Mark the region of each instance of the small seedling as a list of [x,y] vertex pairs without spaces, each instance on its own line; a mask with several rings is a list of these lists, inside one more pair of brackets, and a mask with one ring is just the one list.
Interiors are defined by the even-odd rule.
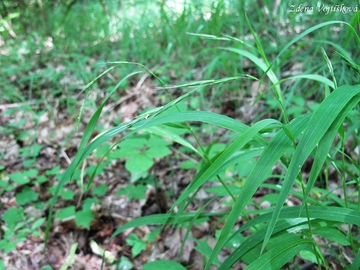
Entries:
[[131,178],[132,182],[136,181],[147,176],[148,175],[148,171],[154,164],[154,158],[161,158],[171,154],[171,150],[169,148],[170,142],[166,141],[161,138],[157,136],[153,136],[149,137],[145,136],[140,136],[138,137],[130,138],[121,142],[118,146],[120,148],[110,153],[109,157],[110,159],[127,158],[125,163],[125,167],[131,174]]

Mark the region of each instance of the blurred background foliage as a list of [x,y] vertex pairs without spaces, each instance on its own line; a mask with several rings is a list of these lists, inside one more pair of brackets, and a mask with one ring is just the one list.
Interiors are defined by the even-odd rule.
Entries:
[[[257,54],[250,46],[256,47],[245,18],[246,14],[264,46],[265,54],[272,60],[292,38],[314,25],[325,20],[341,20],[351,23],[358,31],[359,13],[344,14],[340,12],[333,12],[326,15],[316,9],[324,3],[317,1],[311,4],[315,12],[289,12],[291,6],[308,5],[299,0],[296,4],[290,1],[209,0],[177,1],[164,0],[160,1],[134,0],[70,0],[64,1],[42,0],[0,0],[0,38],[0,55],[2,64],[0,68],[0,87],[6,91],[5,100],[28,100],[34,97],[57,95],[64,91],[80,90],[95,76],[104,70],[104,65],[99,64],[109,61],[127,61],[138,62],[145,65],[161,77],[165,83],[187,81],[197,79],[215,79],[236,74],[248,74],[259,77],[263,76],[257,67],[242,57],[222,49],[222,47],[242,48]],[[283,58],[277,72],[283,72],[293,67],[297,61],[302,63],[301,70],[322,74],[327,68],[323,61],[316,61],[321,55],[321,46],[331,55],[337,44],[353,55],[355,60],[360,54],[348,26],[340,25],[322,28],[296,43]],[[356,75],[344,76],[344,72],[352,72],[340,57],[331,59],[340,78],[339,84],[351,84]],[[113,78],[108,77],[100,87],[105,90],[121,78],[134,70],[134,66],[126,65],[112,73]],[[226,91],[238,95],[238,88],[249,89],[250,85],[246,82],[237,81],[216,86],[216,90]],[[312,86],[305,83],[303,95],[308,96],[313,95]],[[327,1],[327,6],[339,4],[335,1]],[[356,0],[348,6],[356,7]],[[248,90],[244,90],[245,96],[250,94]]]

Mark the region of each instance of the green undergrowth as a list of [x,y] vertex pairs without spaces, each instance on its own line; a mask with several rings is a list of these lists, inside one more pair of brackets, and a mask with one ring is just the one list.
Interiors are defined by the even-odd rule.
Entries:
[[[46,240],[49,234],[54,205],[65,183],[69,181],[76,170],[96,149],[119,134],[123,134],[123,138],[114,144],[103,154],[103,158],[126,158],[125,168],[134,175],[133,182],[147,175],[135,175],[152,166],[154,156],[151,149],[154,145],[158,147],[157,158],[170,154],[168,146],[174,143],[186,148],[191,155],[197,172],[189,184],[174,201],[168,213],[151,215],[132,220],[116,230],[112,238],[129,228],[145,225],[187,227],[187,238],[193,225],[217,217],[224,227],[217,234],[216,244],[212,249],[205,240],[194,239],[197,244],[197,249],[205,258],[205,270],[214,264],[220,269],[229,269],[239,260],[245,261],[248,269],[278,268],[298,263],[294,258],[299,254],[301,258],[330,269],[325,253],[333,253],[345,247],[351,252],[353,261],[347,261],[340,253],[336,259],[344,268],[355,269],[359,268],[359,236],[352,231],[360,226],[359,177],[358,158],[346,153],[345,146],[350,139],[357,148],[359,137],[359,113],[360,85],[340,85],[325,51],[322,51],[323,65],[327,66],[330,79],[315,73],[298,75],[291,78],[296,85],[295,80],[312,81],[318,85],[318,91],[323,93],[323,98],[306,113],[289,112],[292,105],[285,95],[296,95],[282,89],[282,82],[274,71],[289,48],[313,32],[331,25],[345,24],[353,31],[356,43],[360,44],[360,40],[351,25],[336,21],[329,21],[315,26],[302,33],[287,44],[271,64],[256,34],[251,29],[256,45],[250,47],[256,54],[241,49],[231,48],[225,49],[250,59],[264,74],[259,79],[248,75],[229,77],[218,80],[199,81],[178,86],[190,90],[160,107],[146,111],[133,120],[105,130],[94,139],[89,139],[100,118],[102,109],[110,97],[111,93],[98,108],[87,125],[77,155],[62,176],[50,205],[50,213],[47,223]],[[249,126],[239,121],[220,114],[199,110],[180,110],[179,105],[207,86],[245,79],[263,80],[269,79],[268,88],[277,102],[273,104],[281,113],[279,119],[265,118]],[[228,198],[224,201],[231,211],[214,212],[205,210],[214,201],[210,200],[203,206],[199,206],[197,211],[187,212],[188,207],[196,200],[196,195],[207,182],[213,187],[204,191],[217,194],[214,199]],[[217,142],[218,138],[206,145],[202,143],[195,122],[231,131],[224,146]],[[255,203],[252,199],[258,190],[265,187],[272,192],[262,199],[269,205],[263,209],[258,205],[251,211],[246,207]],[[321,178],[327,182],[336,180],[342,192],[341,198],[332,195],[333,190],[327,189],[328,185],[317,185]],[[133,237],[128,243],[133,246],[135,253],[141,250],[141,241]],[[290,195],[301,202],[298,206],[283,206]],[[230,249],[230,255],[223,261],[218,261],[218,255],[223,248]],[[309,159],[313,161],[307,174],[301,169]],[[117,66],[132,64],[127,62],[114,62],[108,71]],[[272,170],[275,165],[281,168],[280,175],[273,175]],[[328,172],[336,170],[337,179],[329,179]],[[234,230],[234,225],[244,219],[248,222]],[[273,176],[277,179],[276,184],[265,181]],[[163,85],[163,81],[152,72],[145,68]],[[347,62],[354,62],[350,58],[344,57]],[[190,136],[196,143],[190,143]],[[250,212],[254,218],[247,218]],[[91,187],[91,177],[87,187]],[[88,85],[90,87],[98,78]],[[241,234],[246,231],[246,236]]]
[[[139,1],[121,3],[117,1],[91,1],[84,6],[80,1],[57,2],[44,0],[42,6],[32,3],[22,3],[22,1],[4,1],[7,13],[0,25],[7,21],[17,38],[11,38],[9,29],[3,26],[1,32],[5,41],[1,55],[0,80],[1,87],[7,90],[1,98],[2,102],[35,102],[35,106],[41,106],[50,110],[54,99],[60,100],[60,104],[73,116],[79,105],[75,102],[86,97],[78,94],[87,83],[105,69],[102,63],[116,59],[141,63],[147,66],[167,84],[182,83],[192,81],[197,78],[206,79],[217,79],[233,74],[249,74],[257,77],[262,68],[246,60],[246,56],[240,53],[237,57],[225,47],[246,50],[250,53],[254,53],[255,42],[248,27],[245,14],[249,14],[253,26],[262,38],[264,52],[269,56],[277,55],[284,46],[296,35],[323,20],[324,12],[301,13],[289,12],[289,3],[283,1],[278,5],[264,0],[262,9],[253,5],[251,1],[189,1],[181,4],[176,1],[163,1],[159,2]],[[285,72],[296,67],[295,72],[312,73],[315,69],[321,76],[327,69],[318,61],[322,46],[331,57],[333,50],[346,56],[357,48],[349,40],[349,28],[340,24],[332,26],[334,35],[328,36],[328,29],[322,28],[303,39],[284,54],[280,62],[273,63],[275,66],[282,65],[281,69],[274,68],[274,73]],[[237,98],[251,96],[250,89],[251,83],[236,81],[214,86],[215,92],[207,103],[206,89],[200,94],[201,106],[221,105],[223,98],[222,93],[234,98],[229,98],[237,107],[244,104]],[[96,83],[97,92],[104,91],[109,92],[119,79],[133,72],[135,68],[129,64],[113,70]],[[339,84],[352,84],[356,82],[357,77],[339,55],[335,54],[332,60]],[[291,85],[290,93],[301,94],[306,98],[311,97],[316,90],[316,85],[310,80],[297,85]],[[331,12],[326,15],[327,20],[340,20],[348,22],[356,27],[357,22],[352,13]],[[111,99],[117,101],[131,81],[124,83],[117,93],[112,94]],[[342,76],[346,72],[350,72],[355,76]],[[101,95],[95,94],[98,102],[102,99]],[[343,45],[338,44],[336,40],[345,40]]]

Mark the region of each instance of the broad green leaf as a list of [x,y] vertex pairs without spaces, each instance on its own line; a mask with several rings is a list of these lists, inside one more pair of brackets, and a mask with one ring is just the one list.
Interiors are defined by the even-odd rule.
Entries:
[[73,191],[70,189],[63,189],[65,190],[61,191],[60,196],[65,200],[71,200],[73,199],[75,195],[74,191]]
[[119,259],[121,260],[116,264],[117,266],[116,270],[130,270],[134,268],[134,265],[127,257],[123,256]]
[[90,230],[90,224],[93,218],[94,218],[94,214],[93,214],[92,210],[81,210],[77,212],[76,212],[75,216],[75,220],[76,226],[80,227],[82,226],[89,230]]
[[143,265],[143,270],[157,270],[161,269],[172,270],[186,270],[186,268],[180,264],[176,262],[167,260],[156,260],[158,261],[149,262]]
[[20,148],[21,155],[24,157],[36,157],[38,156],[40,152],[43,147],[43,146],[38,144],[34,144],[30,146],[27,146]]
[[9,182],[6,180],[0,180],[0,187],[1,189],[5,189],[9,187]]
[[153,229],[152,230],[150,233],[146,234],[146,238],[148,242],[155,242],[158,236],[160,236],[162,229],[160,226],[159,228]]
[[138,255],[143,251],[146,250],[146,242],[140,239],[139,238],[136,234],[130,234],[130,236],[126,239],[126,243],[132,246],[132,257],[134,258]]
[[58,211],[55,215],[55,217],[61,220],[63,220],[73,216],[75,216],[76,211],[75,206],[69,206],[64,208],[63,208]]
[[300,256],[304,259],[309,261],[313,263],[317,263],[317,258],[313,251],[307,250],[303,250],[299,252]]
[[111,147],[111,145],[107,144],[105,144],[96,149],[96,151],[94,151],[94,155],[96,158],[100,158],[108,153]]
[[109,153],[109,158],[112,159],[117,159],[130,157],[136,155],[137,155],[142,152],[138,149],[132,148],[120,148],[122,149],[117,149]]
[[119,190],[116,194],[117,195],[128,195],[128,197],[129,201],[135,198],[136,199],[145,199],[146,197],[146,193],[147,187],[144,185],[136,185],[138,186],[131,185],[127,185],[126,187]]
[[[257,247],[255,258],[250,258],[251,260],[246,263],[250,263],[256,259],[256,257],[259,257],[261,250],[259,244],[263,241],[266,231],[266,227],[263,226],[259,229],[253,234],[246,238],[226,259],[221,265],[218,270],[230,269],[233,264],[237,261],[241,259],[245,259],[249,253]],[[274,235],[281,237],[283,233],[288,234],[287,230],[294,229],[300,230],[307,227],[306,218],[295,218],[293,219],[280,220],[276,225],[274,231]],[[241,229],[234,233],[227,241],[227,244],[240,233],[246,229],[241,228]],[[257,218],[252,221],[252,225],[255,223],[257,224],[261,224],[256,222]],[[245,226],[250,229],[252,226]]]
[[16,172],[11,174],[10,173],[9,177],[11,180],[17,184],[22,185],[29,183],[30,181],[29,177],[28,177],[22,172]]
[[140,154],[133,156],[126,161],[125,166],[125,167],[129,172],[134,173],[141,173],[146,171],[152,167],[154,163],[153,159],[149,158],[146,154],[140,153]]
[[104,168],[109,164],[107,162],[103,162],[101,159],[97,165],[91,165],[87,167],[84,171],[86,175],[98,175],[104,172]]
[[7,210],[6,211],[2,216],[1,219],[7,223],[8,228],[12,229],[18,222],[24,219],[24,215],[23,208],[16,208],[12,207]]
[[147,143],[147,140],[144,138],[128,138],[128,139],[121,141],[118,145],[120,148],[129,150],[132,149],[137,149],[144,148]]
[[94,203],[95,204],[97,203],[97,199],[89,197],[85,199],[82,202],[82,209],[87,210],[91,210]]
[[47,265],[43,267],[42,266],[41,270],[53,270],[53,268],[49,265]]
[[59,173],[60,169],[60,165],[58,165],[53,168],[49,170],[47,170],[45,174],[48,175],[55,175]]
[[146,154],[148,157],[155,158],[161,158],[171,154],[172,153],[170,149],[166,146],[156,146],[158,147],[152,146],[146,150]]
[[197,165],[192,161],[191,160],[187,160],[183,162],[179,165],[180,168],[185,169],[191,169],[196,168]]
[[16,196],[16,202],[20,205],[24,205],[32,202],[37,200],[39,195],[28,186],[25,186],[21,192],[16,193],[15,198]]
[[[234,249],[239,247],[244,241],[245,237],[243,235],[236,233],[235,233],[232,235],[234,236],[229,238],[226,244],[226,247],[229,248]],[[216,239],[218,239],[219,238],[221,234],[221,230],[216,230],[215,235]]]
[[93,188],[92,193],[94,196],[98,196],[100,197],[105,195],[107,191],[108,185],[106,184],[102,184]]
[[[67,200],[72,200],[74,196],[75,195],[73,191],[69,189],[64,189],[62,190],[61,191],[59,195],[64,199]],[[48,187],[49,192],[53,194],[56,192],[57,186],[53,186],[49,188]]]
[[30,169],[30,170],[23,171],[22,173],[26,176],[31,178],[37,176],[38,176],[39,173],[38,170],[34,169]]
[[0,240],[0,250],[2,249],[6,252],[4,253],[9,253],[15,249],[17,244],[18,243],[14,242],[3,239],[4,240]]
[[47,218],[41,218],[37,220],[32,224],[31,229],[31,230],[35,230],[36,229],[42,225],[46,219]]
[[151,137],[147,142],[147,146],[150,147],[158,147],[167,146],[171,145],[171,142],[169,142],[161,138],[156,136],[157,137]]

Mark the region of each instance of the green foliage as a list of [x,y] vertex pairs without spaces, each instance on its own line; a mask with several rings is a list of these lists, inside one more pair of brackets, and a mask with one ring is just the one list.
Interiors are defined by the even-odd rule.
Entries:
[[171,154],[171,150],[168,147],[171,143],[160,138],[152,136],[153,137],[145,138],[138,137],[136,138],[130,138],[119,143],[118,146],[120,148],[112,152],[109,156],[110,159],[127,158],[125,163],[125,167],[132,175],[132,180],[133,182],[139,179],[139,177],[144,177],[148,176],[146,172],[154,165],[154,158],[161,158]]
[[10,208],[3,214],[2,219],[2,220],[6,222],[9,228],[14,228],[17,223],[24,219],[24,215],[23,210],[22,208]]
[[126,187],[119,190],[116,194],[119,195],[127,195],[129,200],[136,199],[145,199],[146,197],[145,195],[147,188],[145,185],[136,185],[138,186],[131,185],[127,185]]
[[41,270],[53,270],[53,268],[51,266],[47,265],[43,267],[42,266]]
[[164,260],[158,260],[156,261],[150,262],[143,265],[143,269],[146,270],[166,269],[173,270],[185,270],[186,268],[180,264],[176,262],[172,261]]
[[17,244],[26,240],[27,235],[40,236],[40,226],[45,222],[45,218],[41,218],[37,220],[33,217],[27,217],[24,212],[23,208],[19,207],[18,208],[12,207],[5,211],[1,218],[1,220],[6,223],[2,228],[4,234],[0,242],[0,247],[5,253],[9,253],[14,250]]
[[127,257],[123,256],[117,261],[116,266],[116,270],[129,270],[133,269],[134,265]]
[[26,184],[30,182],[30,178],[33,177],[37,176],[38,172],[36,169],[32,169],[28,170],[20,172],[16,172],[9,175],[9,177],[15,184],[19,184],[20,185]]
[[95,196],[101,197],[105,195],[107,191],[107,184],[102,184],[98,186],[93,188],[92,193]]
[[[72,200],[74,197],[74,192],[72,190],[68,189],[62,189],[61,193],[60,194],[61,197],[66,200]],[[53,194],[54,194],[57,187],[58,186],[54,186],[49,188],[48,187],[49,192]]]
[[94,217],[93,211],[90,209],[82,209],[84,210],[77,211],[75,215],[75,220],[76,224],[78,227],[82,227],[82,226],[89,230],[90,230],[90,224],[92,220]]
[[[195,250],[199,251],[199,252],[207,258],[209,258],[211,254],[212,250],[212,247],[205,241],[196,239],[192,239],[196,242],[197,246],[196,245]],[[213,263],[215,266],[219,267],[220,264],[217,258],[216,257]]]
[[61,220],[63,220],[69,218],[73,216],[75,216],[76,211],[75,206],[70,206],[60,209],[55,215],[55,217]]
[[61,220],[67,220],[74,219],[75,221],[76,226],[80,227],[84,227],[89,230],[90,230],[90,224],[94,217],[94,213],[92,209],[93,203],[94,205],[94,200],[90,199],[90,200],[87,199],[83,201],[83,206],[81,210],[77,211],[76,210],[75,206],[71,206],[65,207],[57,211],[55,215],[55,217]]
[[132,246],[132,257],[134,258],[142,252],[140,251],[144,251],[146,248],[146,242],[142,240],[135,234],[131,234],[127,237],[126,242],[127,244],[131,246]]
[[16,200],[19,205],[24,205],[32,202],[37,200],[39,195],[29,187],[27,186],[26,185],[22,191],[17,193],[16,196]]

